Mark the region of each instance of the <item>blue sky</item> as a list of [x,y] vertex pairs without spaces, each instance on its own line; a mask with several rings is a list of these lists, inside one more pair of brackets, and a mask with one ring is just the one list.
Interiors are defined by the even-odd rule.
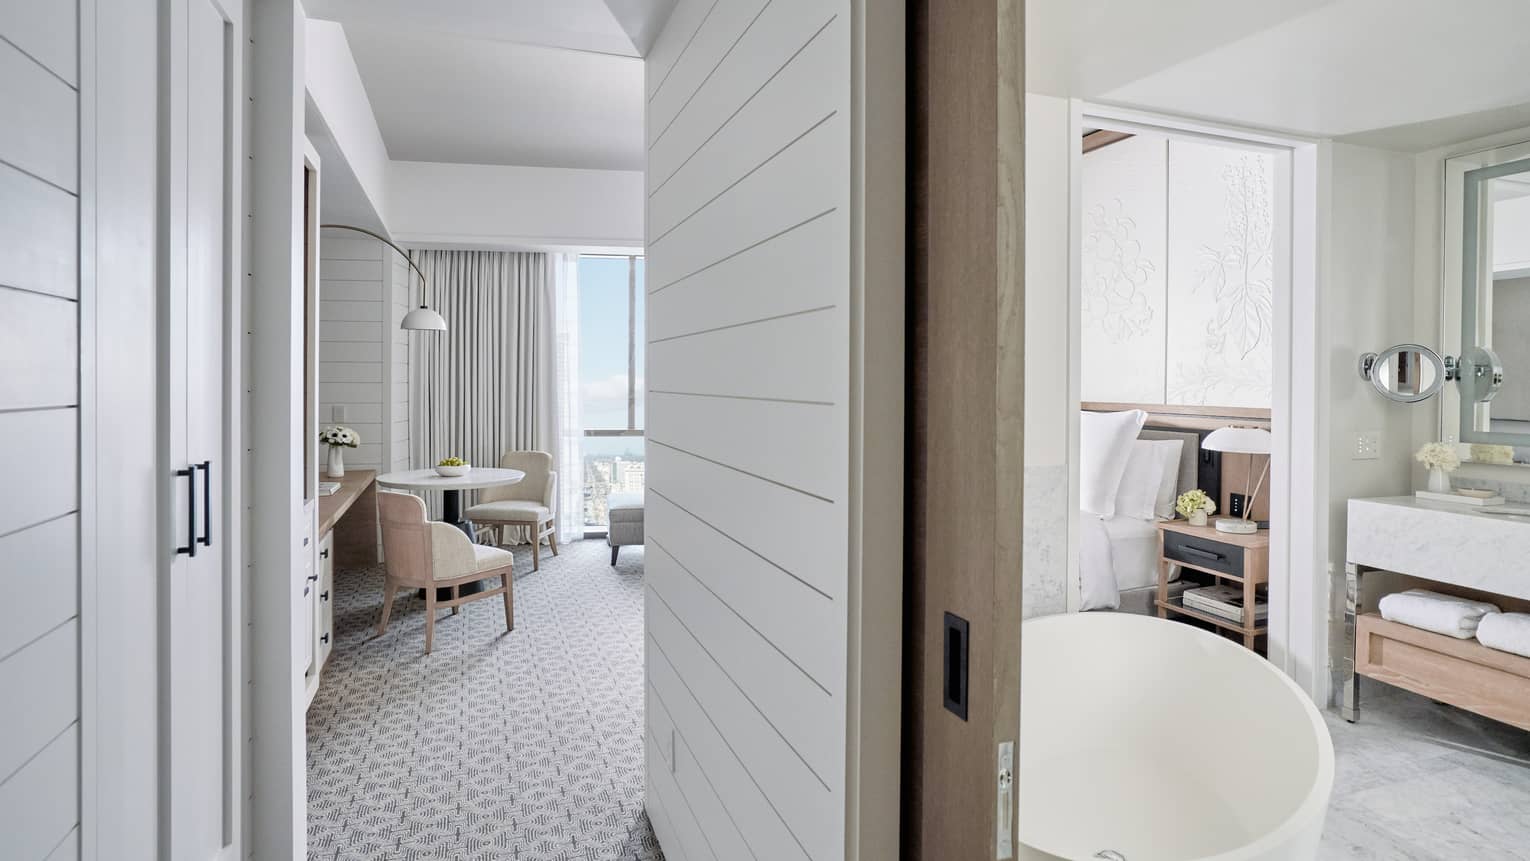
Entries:
[[[580,372],[583,423],[586,428],[625,428],[627,424],[627,397],[628,263],[625,258],[582,257],[579,264]],[[639,259],[637,265],[637,427],[643,427],[642,394],[645,320],[643,316],[645,291],[643,261]],[[642,453],[642,440],[585,438],[586,453]]]

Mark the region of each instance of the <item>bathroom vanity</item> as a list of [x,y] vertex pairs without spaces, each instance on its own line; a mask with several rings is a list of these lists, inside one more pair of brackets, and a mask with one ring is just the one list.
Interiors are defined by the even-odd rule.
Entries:
[[1530,506],[1500,506],[1490,509],[1425,501],[1411,496],[1349,500],[1348,513],[1343,651],[1337,663],[1342,715],[1352,722],[1359,718],[1358,676],[1366,676],[1526,729],[1530,729],[1530,658],[1490,649],[1473,640],[1462,640],[1390,622],[1366,610],[1364,586],[1367,573],[1386,571],[1421,580],[1420,587],[1491,602],[1508,611],[1530,611]]

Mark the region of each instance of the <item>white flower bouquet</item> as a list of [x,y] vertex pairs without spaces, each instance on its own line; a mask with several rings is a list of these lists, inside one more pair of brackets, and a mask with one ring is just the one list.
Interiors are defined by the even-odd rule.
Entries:
[[319,435],[319,442],[332,447],[343,447],[354,448],[358,447],[361,441],[358,433],[352,429],[342,426],[330,426],[322,429]]
[[1461,463],[1456,445],[1443,442],[1432,442],[1424,445],[1416,452],[1415,459],[1426,467],[1432,470],[1438,469],[1447,472],[1453,471],[1459,467]]

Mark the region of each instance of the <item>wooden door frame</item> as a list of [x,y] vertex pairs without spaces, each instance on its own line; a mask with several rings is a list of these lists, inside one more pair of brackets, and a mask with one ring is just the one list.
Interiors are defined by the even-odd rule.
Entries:
[[[1018,742],[1019,716],[1024,391],[1023,0],[917,0],[909,5],[909,137],[908,382],[902,858],[912,860],[1003,858],[1001,831],[1015,852],[1014,789],[1002,810],[996,760],[1000,744]],[[944,616],[948,611],[968,621],[968,700],[965,720],[946,710],[942,691]]]

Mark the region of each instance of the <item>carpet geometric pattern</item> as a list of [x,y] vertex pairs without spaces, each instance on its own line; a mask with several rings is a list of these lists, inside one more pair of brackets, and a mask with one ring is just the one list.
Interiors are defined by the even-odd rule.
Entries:
[[664,861],[642,808],[644,774],[642,548],[625,548],[614,570],[604,541],[571,542],[556,559],[544,550],[540,571],[531,573],[529,547],[516,549],[515,631],[504,631],[503,603],[496,597],[439,614],[432,655],[423,651],[424,600],[401,592],[385,635],[374,636],[382,600],[382,567],[335,572],[335,646],[307,717],[308,858],[329,861],[456,859],[481,861]]

